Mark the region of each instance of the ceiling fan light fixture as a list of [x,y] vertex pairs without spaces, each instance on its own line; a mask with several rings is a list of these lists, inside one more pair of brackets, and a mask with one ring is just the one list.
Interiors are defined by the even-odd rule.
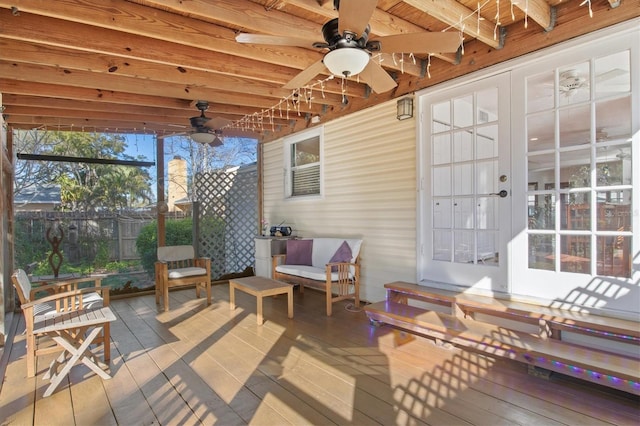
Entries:
[[331,73],[338,76],[346,76],[344,77],[354,76],[362,72],[367,65],[370,58],[368,53],[364,50],[357,48],[344,47],[333,50],[327,53],[323,60],[324,64]]
[[205,132],[195,132],[191,134],[191,139],[196,142],[198,143],[205,144],[209,144],[213,142],[216,138],[216,135],[211,133]]

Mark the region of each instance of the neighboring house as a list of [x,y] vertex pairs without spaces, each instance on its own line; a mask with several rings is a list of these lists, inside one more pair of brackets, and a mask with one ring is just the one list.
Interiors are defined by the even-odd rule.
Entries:
[[445,288],[506,296],[561,307],[582,309],[636,319],[640,313],[640,196],[640,168],[640,28],[635,20],[415,93],[413,119],[398,121],[395,100],[337,119],[315,128],[264,145],[263,169],[264,219],[272,224],[285,219],[299,237],[328,236],[363,239],[362,251],[361,298],[372,302],[385,299],[385,282],[405,281]]
[[43,185],[21,190],[19,193],[14,195],[14,207],[16,212],[21,211],[53,211],[59,208],[61,204],[61,189],[59,185]]

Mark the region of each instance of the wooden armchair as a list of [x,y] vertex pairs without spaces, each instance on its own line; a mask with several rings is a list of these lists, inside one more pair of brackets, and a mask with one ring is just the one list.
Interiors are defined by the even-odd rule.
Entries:
[[[101,287],[101,277],[88,277],[57,281],[33,288],[25,270],[19,269],[12,274],[12,282],[20,300],[25,318],[26,330],[27,370],[28,377],[33,377],[35,373],[36,356],[44,354],[62,352],[63,348],[56,344],[39,344],[36,340],[38,336],[34,332],[34,322],[58,315],[63,311],[109,306],[109,287]],[[106,324],[101,333],[93,342],[102,344],[105,363],[110,360],[110,331],[109,324]],[[75,298],[64,297],[70,292],[75,292],[79,295]],[[90,282],[92,287],[80,289],[80,284]],[[45,293],[45,297],[41,298],[36,297],[40,293]]]
[[156,304],[160,304],[160,296],[162,296],[165,311],[169,311],[169,288],[190,285],[195,285],[196,291],[196,297],[200,298],[200,290],[205,289],[207,296],[207,305],[211,305],[211,260],[208,258],[196,258],[193,246],[189,245],[172,246],[158,247],[157,254],[158,260],[155,264],[156,300]]

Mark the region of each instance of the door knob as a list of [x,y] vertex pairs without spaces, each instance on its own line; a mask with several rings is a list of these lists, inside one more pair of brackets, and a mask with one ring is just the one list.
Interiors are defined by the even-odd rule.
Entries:
[[501,191],[497,193],[492,193],[488,195],[494,195],[498,196],[502,198],[504,198],[508,196],[508,191],[506,190],[501,190]]

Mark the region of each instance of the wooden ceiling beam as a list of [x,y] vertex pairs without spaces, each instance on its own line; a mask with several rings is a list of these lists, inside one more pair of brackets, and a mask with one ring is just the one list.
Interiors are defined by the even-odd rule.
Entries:
[[544,0],[529,0],[525,1],[513,2],[513,5],[521,10],[529,18],[530,18],[540,25],[545,31],[550,31],[554,28],[556,16],[555,15],[555,9]]
[[[23,12],[16,20],[8,9],[0,9],[0,21],[2,25],[0,37],[77,50],[145,61],[172,66],[229,75],[241,75],[249,79],[283,85],[299,73],[300,69],[264,62],[256,63],[256,60],[155,39],[63,20]],[[50,28],[57,28],[52,32]]]
[[[98,2],[87,2],[83,0],[58,0],[54,2],[44,2],[37,0],[21,0],[18,7],[14,0],[0,0],[0,6],[9,9],[16,6],[17,16],[12,17],[17,20],[25,12],[88,25],[161,40],[226,54],[295,68],[301,70],[321,59],[323,54],[306,49],[293,47],[280,47],[276,49],[270,46],[245,45],[235,41],[235,31],[214,24],[129,2],[116,0],[102,0]],[[126,49],[126,44],[119,48]]]
[[[464,28],[464,33],[469,35],[496,49],[502,48],[504,40],[504,35],[500,27],[496,28],[495,24],[488,20],[479,20],[472,18],[477,11],[472,10],[454,0],[441,0],[435,1],[413,0],[403,0],[404,2],[421,11],[430,15],[457,30],[462,31]],[[468,21],[461,22],[466,18]]]
[[[269,93],[265,93],[261,96],[242,93],[232,93],[220,90],[194,85],[159,82],[132,77],[115,75],[107,73],[95,73],[88,71],[64,69],[40,65],[0,61],[0,78],[15,79],[25,81],[36,81],[53,84],[61,84],[89,88],[96,88],[113,91],[135,93],[143,95],[166,96],[178,98],[187,97],[193,100],[210,100],[237,105],[253,106],[257,109],[270,108],[281,100],[280,96]],[[326,98],[318,97],[312,102],[312,106],[320,99],[323,104],[340,105],[342,101],[341,97],[327,93]]]
[[[178,118],[161,114],[148,113],[144,114],[132,112],[125,112],[121,110],[113,110],[110,112],[79,109],[66,109],[39,107],[36,109],[30,106],[24,106],[5,104],[6,108],[4,114],[14,121],[19,120],[18,116],[29,117],[37,116],[40,117],[55,117],[75,119],[81,121],[88,120],[118,122],[123,123],[132,122],[137,126],[163,126],[174,125],[171,127],[180,128],[186,131],[191,129],[191,127],[188,116]],[[240,117],[224,114],[216,114],[215,118],[223,118],[234,121]],[[274,118],[275,124],[286,124],[290,120]],[[180,121],[184,124],[180,126],[175,125],[176,121]],[[291,119],[303,119],[303,117],[291,117]],[[207,116],[214,118],[212,114],[206,113]],[[191,116],[195,116],[192,111]]]
[[119,104],[115,105],[111,103],[90,101],[84,101],[41,96],[26,95],[3,93],[3,104],[9,106],[16,106],[36,108],[74,109],[78,109],[86,111],[103,112],[112,112],[116,111],[123,114],[131,114],[162,115],[167,117],[186,118],[200,112],[193,108],[177,109],[161,107],[124,104]]
[[171,98],[159,96],[146,95],[106,90],[71,86],[64,84],[55,84],[25,80],[23,81],[15,80],[15,74],[7,78],[0,77],[0,85],[3,95],[3,99],[6,94],[41,96],[82,101],[89,101],[109,104],[146,106],[151,105],[158,107],[181,109],[192,109],[191,100],[187,99]]
[[[281,88],[277,85],[245,79],[239,76],[223,75],[210,72],[146,62],[128,58],[123,58],[80,51],[76,51],[54,46],[44,46],[32,43],[0,38],[0,50],[17,62],[46,65],[52,63],[61,68],[68,70],[90,71],[94,73],[133,77],[151,81],[164,82],[188,86],[197,86],[261,96],[284,98],[291,94],[290,90]],[[324,99],[328,103],[340,103],[342,98],[341,87],[334,84],[326,84],[326,92],[335,94]],[[365,85],[354,83],[348,85],[348,96],[365,96]]]

